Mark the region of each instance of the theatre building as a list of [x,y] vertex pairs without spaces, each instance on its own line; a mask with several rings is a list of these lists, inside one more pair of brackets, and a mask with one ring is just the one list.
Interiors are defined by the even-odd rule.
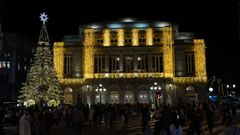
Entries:
[[55,42],[53,47],[54,59],[54,63],[57,74],[64,91],[64,102],[70,104],[75,104],[79,101],[90,104],[97,103],[129,103],[172,104],[177,103],[179,100],[186,101],[192,100],[203,101],[207,100],[207,80],[206,71],[205,44],[204,39],[195,38],[193,33],[185,32],[179,32],[177,24],[165,22],[153,21],[138,21],[131,19],[124,19],[120,21],[100,23],[88,24],[83,26],[79,26],[79,35],[70,35],[64,36],[63,42]]

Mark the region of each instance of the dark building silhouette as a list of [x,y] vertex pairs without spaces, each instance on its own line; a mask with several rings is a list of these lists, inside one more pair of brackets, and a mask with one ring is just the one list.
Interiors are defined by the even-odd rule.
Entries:
[[27,71],[30,66],[30,64],[32,60],[32,49],[33,45],[30,41],[16,33],[7,33],[1,32],[1,24],[0,27],[0,98],[5,100],[7,99],[12,100],[16,100],[18,91],[21,87],[21,83],[25,81]]

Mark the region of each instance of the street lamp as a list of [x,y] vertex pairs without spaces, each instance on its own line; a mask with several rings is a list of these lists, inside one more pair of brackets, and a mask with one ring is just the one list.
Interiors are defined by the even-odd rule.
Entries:
[[87,95],[87,104],[90,105],[91,103],[91,93],[90,86],[88,85],[86,85]]
[[101,103],[101,98],[102,92],[106,92],[106,88],[102,86],[104,85],[100,84],[99,85],[98,87],[97,85],[97,89],[96,87],[95,91],[100,93],[100,105]]
[[[151,91],[156,91],[152,93],[158,94],[157,95],[157,97],[160,101],[160,93],[159,93],[161,89],[160,84],[159,86],[157,82],[154,82],[154,86],[153,84],[150,88]],[[156,102],[157,100],[155,98],[155,94],[154,96],[154,102],[156,106],[157,103]]]
[[209,89],[209,92],[212,92],[213,90],[213,88],[211,86]]
[[[171,102],[173,101],[173,103],[175,103],[176,104],[176,90],[172,89],[172,86],[173,86],[172,84],[169,84],[169,90],[171,93],[172,96],[171,96],[172,101]],[[173,92],[172,90],[174,90],[174,93]],[[173,95],[173,94],[175,94]],[[174,96],[174,97],[173,97]],[[173,97],[173,98],[172,97]]]

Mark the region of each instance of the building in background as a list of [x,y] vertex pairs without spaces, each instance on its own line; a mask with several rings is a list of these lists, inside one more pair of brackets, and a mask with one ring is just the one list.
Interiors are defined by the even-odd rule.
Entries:
[[27,71],[29,67],[32,60],[32,51],[33,43],[28,40],[25,38],[15,33],[5,33],[0,31],[0,99],[9,100],[16,100],[17,95],[19,90],[21,86],[21,83],[25,81]]
[[128,18],[120,21],[91,24],[79,27],[79,35],[71,35],[65,36],[62,42],[55,42],[53,50],[55,67],[61,84],[65,91],[65,103],[74,104],[81,102],[90,104],[95,103],[145,103],[158,104],[162,103],[167,104],[173,104],[179,102],[180,99],[185,101],[194,100],[206,101],[208,93],[207,86],[205,47],[205,43],[203,39],[199,39],[194,37],[193,33],[183,32],[178,32],[178,25],[166,22],[158,22],[138,21]]

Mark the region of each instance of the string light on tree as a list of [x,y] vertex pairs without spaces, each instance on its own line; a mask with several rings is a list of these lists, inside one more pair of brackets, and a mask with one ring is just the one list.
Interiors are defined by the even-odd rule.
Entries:
[[28,72],[26,82],[24,83],[22,88],[20,92],[20,96],[19,97],[21,101],[25,102],[30,100],[37,104],[41,105],[44,103],[50,105],[54,105],[54,106],[60,103],[60,102],[63,98],[63,92],[60,87],[60,84],[56,75],[56,72],[53,63],[52,53],[50,50],[50,46],[48,34],[45,22],[46,23],[48,19],[47,15],[43,12],[40,16],[41,21],[43,22],[39,37],[38,44],[36,49],[36,53],[34,55],[33,62],[30,67],[30,69]]

